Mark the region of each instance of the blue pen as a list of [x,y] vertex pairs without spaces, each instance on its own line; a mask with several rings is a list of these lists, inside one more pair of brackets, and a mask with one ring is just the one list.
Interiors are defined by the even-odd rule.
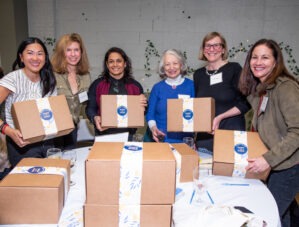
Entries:
[[210,200],[211,204],[214,204],[214,202],[209,192],[207,190],[206,192]]
[[190,200],[189,204],[191,204],[195,194],[195,190],[193,190]]
[[222,183],[222,185],[227,186],[250,186],[250,184],[246,183]]

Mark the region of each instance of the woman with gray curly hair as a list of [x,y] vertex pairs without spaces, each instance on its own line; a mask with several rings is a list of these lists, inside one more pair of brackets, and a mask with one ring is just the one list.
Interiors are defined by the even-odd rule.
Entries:
[[159,66],[158,72],[160,76],[163,80],[155,84],[152,89],[149,99],[149,105],[146,117],[148,124],[149,128],[151,131],[153,140],[157,142],[165,141],[171,143],[177,143],[182,142],[183,138],[187,136],[193,136],[189,133],[173,132],[167,132],[167,99],[175,99],[183,97],[194,97],[194,86],[193,81],[189,79],[184,77],[187,73],[187,67],[186,60],[182,53],[175,49],[167,49],[163,54],[160,61]]

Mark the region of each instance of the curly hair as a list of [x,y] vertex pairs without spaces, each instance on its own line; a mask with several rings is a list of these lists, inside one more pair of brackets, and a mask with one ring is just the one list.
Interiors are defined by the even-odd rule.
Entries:
[[174,49],[169,49],[165,51],[164,51],[160,60],[158,69],[158,73],[162,79],[166,77],[165,71],[164,68],[164,60],[166,55],[169,54],[175,56],[179,61],[181,65],[181,67],[180,72],[182,76],[185,76],[187,74],[187,70],[188,68],[186,59],[182,53],[181,52],[181,51]]

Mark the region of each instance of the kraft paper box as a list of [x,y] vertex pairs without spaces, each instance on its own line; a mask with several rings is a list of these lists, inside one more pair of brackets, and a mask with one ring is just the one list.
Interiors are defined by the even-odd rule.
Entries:
[[101,95],[101,123],[102,127],[126,128],[130,128],[143,127],[144,125],[144,108],[141,107],[140,100],[140,95]]
[[[105,205],[85,204],[84,209],[84,227],[92,227],[96,226],[103,227],[109,226],[110,227],[115,227],[122,226],[119,223],[119,205]],[[172,211],[171,205],[140,205],[140,227],[167,227],[171,226],[171,209]]]
[[72,118],[66,99],[64,95],[60,95],[58,96],[53,96],[48,98],[44,98],[36,100],[31,100],[20,102],[14,103],[12,106],[12,115],[14,122],[15,127],[20,130],[23,136],[23,139],[32,143],[38,142],[47,139],[64,135],[69,134],[74,128],[74,124]]
[[[234,133],[236,132],[232,130],[216,130],[214,136],[213,162],[213,175],[217,175],[232,176],[234,170],[235,156],[235,152],[239,153],[241,152],[248,151],[248,158],[256,158],[268,151],[267,147],[263,143],[260,138],[258,132],[245,132],[247,135],[247,144],[235,144]],[[252,178],[264,180],[268,177],[269,171],[264,171],[266,172],[256,174],[250,173],[246,173],[245,178]]]
[[[213,98],[195,98],[191,99],[187,99],[183,101],[183,99],[167,99],[167,130],[171,132],[212,132],[212,124],[215,114],[215,103]],[[192,102],[188,104],[188,102]]]
[[[89,204],[115,205],[119,205],[120,173],[120,161],[122,154],[124,143],[120,142],[95,142],[90,152],[85,164],[86,170],[86,203]],[[142,171],[140,204],[170,204],[174,203],[175,191],[175,159],[170,148],[168,143],[143,143]]]
[[[176,144],[171,144],[171,145],[179,154],[181,161],[179,182],[192,182],[193,180],[193,171],[196,166],[198,166],[199,162],[199,157],[196,151],[195,151],[186,144],[184,143],[178,143]],[[178,160],[177,162],[177,169],[178,167]]]
[[63,169],[68,177],[65,179],[63,175],[34,173],[31,174],[27,173],[9,173],[0,183],[0,205],[1,209],[0,214],[0,224],[57,224],[59,220],[64,204],[69,186],[69,180],[66,184],[66,188],[64,182],[68,179],[70,179],[70,161],[59,159],[49,159],[27,158],[23,158],[15,168],[20,167],[26,167],[30,169],[43,169],[39,167],[58,167]]

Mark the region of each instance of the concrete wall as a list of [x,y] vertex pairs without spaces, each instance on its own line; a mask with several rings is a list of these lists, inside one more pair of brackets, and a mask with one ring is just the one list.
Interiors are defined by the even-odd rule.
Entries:
[[28,36],[28,32],[27,9],[27,2],[22,0],[23,1],[13,0],[1,0],[0,3],[0,62],[0,66],[3,67],[5,73],[11,71],[12,64],[16,57],[17,48],[19,44],[22,40]]
[[[188,62],[191,68],[197,68],[204,65],[197,60],[200,42],[206,33],[215,30],[221,32],[226,38],[230,48],[239,46],[241,42],[246,46],[261,38],[271,38],[289,45],[293,50],[293,57],[299,61],[299,0],[293,0],[181,0],[59,0],[27,0],[28,8],[28,14],[29,34],[43,38],[48,37],[57,38],[65,33],[76,32],[81,34],[87,47],[92,69],[93,78],[97,77],[102,69],[102,62],[104,54],[109,47],[116,46],[123,48],[132,59],[135,77],[142,83],[145,89],[151,89],[152,84],[159,80],[155,70],[159,58],[151,57],[149,62],[151,71],[147,72],[143,66],[146,62],[145,51],[147,44],[146,40],[152,41],[160,54],[167,48],[176,48],[186,52]],[[237,61],[243,64],[245,53],[235,55],[230,61]],[[152,74],[149,78],[145,74]],[[284,58],[288,58],[286,52]]]

